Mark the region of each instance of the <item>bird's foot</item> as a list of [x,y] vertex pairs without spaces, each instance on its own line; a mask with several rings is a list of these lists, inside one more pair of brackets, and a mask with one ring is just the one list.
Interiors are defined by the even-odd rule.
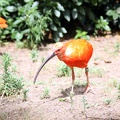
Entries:
[[95,93],[91,86],[87,86],[84,91],[84,95],[85,94],[89,92],[93,93],[94,95]]

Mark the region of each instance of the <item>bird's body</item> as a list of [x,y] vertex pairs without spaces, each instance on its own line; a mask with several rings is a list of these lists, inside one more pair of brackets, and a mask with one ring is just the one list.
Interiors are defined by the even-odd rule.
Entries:
[[34,83],[35,83],[38,75],[40,71],[43,67],[49,60],[55,56],[57,56],[59,60],[63,61],[67,65],[71,68],[72,72],[72,88],[71,93],[73,93],[74,81],[75,80],[74,67],[83,68],[85,68],[85,72],[87,80],[87,85],[85,89],[85,92],[87,92],[89,87],[90,87],[89,83],[88,74],[88,68],[87,66],[89,61],[91,57],[93,52],[93,48],[91,44],[85,40],[83,39],[79,39],[75,40],[70,40],[64,43],[62,43],[60,42],[55,44],[53,53],[48,57],[40,67],[38,70],[38,71],[34,79]]
[[83,68],[87,67],[87,64],[88,62],[91,57],[93,50],[92,45],[85,40],[77,39],[79,40],[71,40],[65,43],[61,49],[60,53],[57,55],[59,59],[60,60],[64,62],[70,67],[73,68],[71,67],[76,67]]

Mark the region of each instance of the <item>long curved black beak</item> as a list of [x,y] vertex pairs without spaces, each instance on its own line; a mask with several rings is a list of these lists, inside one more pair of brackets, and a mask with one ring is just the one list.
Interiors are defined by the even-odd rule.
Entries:
[[34,83],[35,83],[39,73],[46,63],[56,55],[54,51],[43,63],[39,68],[36,74],[34,79]]

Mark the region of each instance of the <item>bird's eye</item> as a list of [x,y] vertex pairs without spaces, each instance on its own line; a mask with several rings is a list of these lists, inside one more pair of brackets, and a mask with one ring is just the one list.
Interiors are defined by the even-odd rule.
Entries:
[[60,50],[61,49],[56,50],[59,52]]

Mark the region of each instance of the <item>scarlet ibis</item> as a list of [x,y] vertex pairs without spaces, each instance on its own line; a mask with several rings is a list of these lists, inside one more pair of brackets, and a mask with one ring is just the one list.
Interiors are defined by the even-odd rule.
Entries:
[[6,24],[6,20],[0,17],[0,28],[7,28],[9,26]]
[[53,53],[45,60],[38,70],[34,79],[34,84],[36,81],[37,77],[39,73],[43,67],[49,60],[55,56],[57,56],[59,60],[63,61],[63,62],[71,68],[72,72],[72,86],[71,93],[73,93],[74,82],[75,78],[74,67],[83,68],[85,68],[85,72],[87,80],[87,84],[84,92],[86,93],[90,89],[90,85],[88,75],[88,63],[91,57],[93,52],[93,48],[91,44],[85,40],[83,39],[78,39],[74,40],[70,40],[64,43],[60,42],[59,42],[55,44]]

